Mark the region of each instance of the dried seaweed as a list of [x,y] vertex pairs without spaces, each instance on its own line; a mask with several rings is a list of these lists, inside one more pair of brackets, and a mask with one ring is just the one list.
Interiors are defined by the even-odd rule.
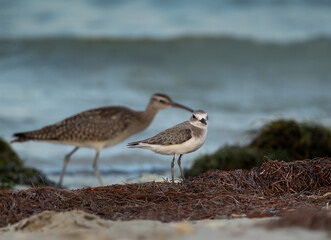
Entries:
[[153,182],[138,184],[113,185],[105,187],[88,188],[73,190],[67,190],[47,188],[37,188],[20,191],[6,190],[0,191],[0,226],[5,226],[45,210],[50,210],[59,212],[68,211],[76,209],[95,214],[105,219],[122,220],[142,219],[159,220],[163,222],[186,220],[212,219],[222,217],[241,216],[254,217],[279,216],[285,212],[301,208],[320,209],[326,205],[331,199],[331,195],[326,193],[331,192],[331,157],[311,160],[297,161],[288,163],[275,161],[266,162],[262,166],[248,170],[238,170],[228,171],[212,170],[197,177],[189,178],[187,182],[173,184],[167,181],[159,183]]

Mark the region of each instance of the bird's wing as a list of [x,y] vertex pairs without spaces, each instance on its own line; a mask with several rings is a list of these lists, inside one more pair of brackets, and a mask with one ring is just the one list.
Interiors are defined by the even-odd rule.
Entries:
[[190,128],[188,126],[189,122],[184,122],[180,124],[179,124],[160,133],[155,136],[139,142],[144,143],[155,145],[171,145],[180,144],[192,138],[192,132]]
[[134,112],[132,110],[122,107],[106,107],[102,108],[94,109],[80,113],[71,117],[67,118],[60,122],[35,131],[13,134],[19,139],[16,141],[25,140],[52,140],[75,141],[104,141],[116,137],[116,135],[124,131],[129,126],[130,122],[135,116]]

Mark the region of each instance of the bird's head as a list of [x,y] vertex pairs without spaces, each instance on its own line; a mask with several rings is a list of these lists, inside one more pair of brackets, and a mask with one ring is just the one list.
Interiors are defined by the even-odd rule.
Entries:
[[193,110],[187,107],[177,103],[172,100],[171,98],[164,94],[156,93],[151,98],[149,104],[149,106],[155,109],[160,110],[168,108],[176,108],[183,109],[188,111],[193,112]]
[[191,118],[190,118],[189,122],[193,125],[200,128],[206,128],[208,123],[208,115],[205,111],[201,110],[195,110],[192,114]]

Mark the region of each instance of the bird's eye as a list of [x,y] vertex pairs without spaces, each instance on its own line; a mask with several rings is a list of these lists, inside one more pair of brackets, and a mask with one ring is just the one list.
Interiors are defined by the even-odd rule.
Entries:
[[196,119],[196,116],[194,114],[193,117],[192,115],[193,119]]
[[165,104],[166,102],[164,100],[160,99],[159,102]]

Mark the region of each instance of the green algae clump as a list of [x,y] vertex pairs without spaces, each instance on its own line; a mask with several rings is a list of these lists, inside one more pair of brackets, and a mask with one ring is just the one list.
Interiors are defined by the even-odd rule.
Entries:
[[16,184],[25,185],[31,185],[36,187],[41,186],[56,186],[53,182],[46,178],[46,176],[39,171],[33,168],[23,166],[24,165],[17,155],[13,150],[8,143],[1,139],[0,140],[0,189],[9,189],[13,188]]
[[[292,120],[277,120],[264,126],[255,138],[254,138],[249,146],[260,150],[267,154],[275,154],[275,157],[289,158],[290,160],[299,159],[309,159],[319,157],[331,156],[331,131],[325,127],[312,123],[298,123]],[[281,151],[281,155],[276,154]]]
[[227,171],[234,169],[249,169],[252,165],[257,166],[261,165],[263,162],[263,154],[259,151],[255,149],[244,146],[224,146],[212,154],[203,155],[195,160],[193,165],[190,169],[185,171],[187,176],[196,176],[209,170],[214,169],[218,169]]

